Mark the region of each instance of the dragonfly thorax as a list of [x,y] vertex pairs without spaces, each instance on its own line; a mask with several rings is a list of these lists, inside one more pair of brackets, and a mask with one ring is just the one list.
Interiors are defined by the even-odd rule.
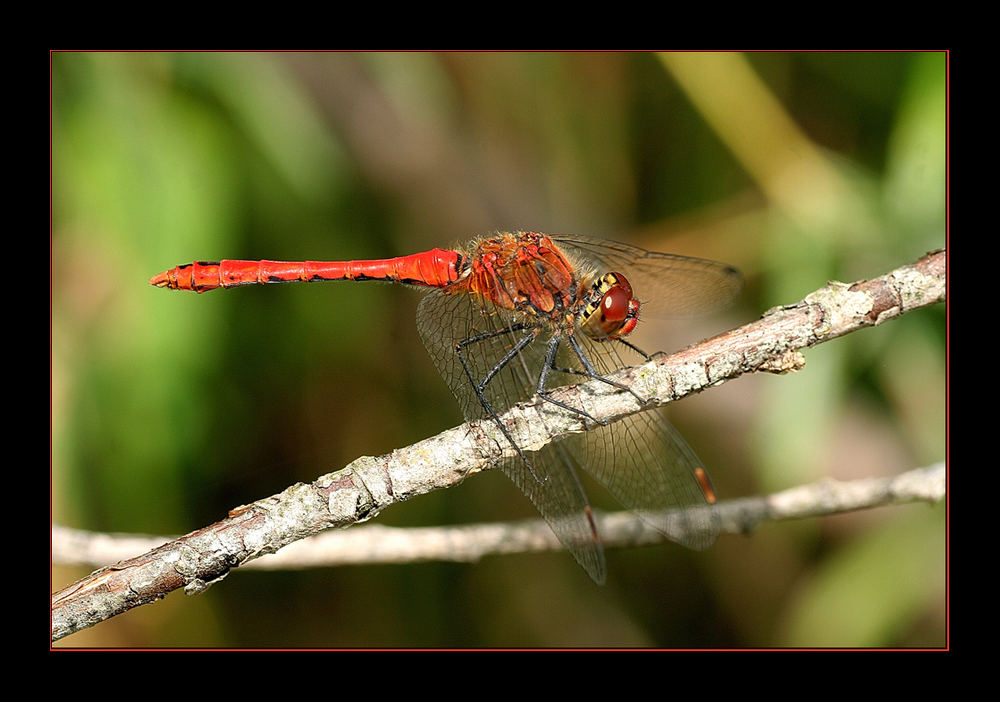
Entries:
[[469,257],[469,273],[463,282],[468,289],[503,309],[520,312],[536,317],[556,320],[578,307],[581,301],[581,286],[571,264],[546,236],[538,234],[500,234],[479,243],[474,254]]

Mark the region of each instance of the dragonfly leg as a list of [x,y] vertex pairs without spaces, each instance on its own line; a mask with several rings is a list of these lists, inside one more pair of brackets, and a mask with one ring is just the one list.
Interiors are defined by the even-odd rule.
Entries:
[[[644,405],[648,403],[648,400],[641,397],[630,387],[612,380],[599,373],[593,366],[579,342],[574,335],[569,335],[570,344],[580,362],[584,366],[585,371],[569,371],[607,384],[630,393],[640,404]],[[622,342],[639,353],[645,355],[644,353],[627,342]]]
[[545,359],[536,386],[536,394],[544,400],[554,405],[582,416],[602,426],[609,424],[609,420],[601,420],[594,417],[584,410],[572,406],[550,397],[551,390],[546,389],[546,383],[550,370],[606,380],[595,373],[557,367],[554,362],[558,352],[560,340],[559,334],[555,334],[549,341]]
[[648,354],[644,351],[626,340],[619,337],[615,339],[615,341],[627,347],[644,358],[647,362],[652,360],[655,355],[662,355],[662,352],[658,352],[652,355]]
[[[538,483],[546,482],[535,471],[527,457],[500,420],[498,414],[485,395],[485,388],[502,369],[536,338],[539,329],[523,324],[516,324],[499,330],[495,330],[464,339],[455,345],[455,350],[465,373],[479,401],[487,415],[491,418],[518,455]],[[526,330],[528,331],[494,367],[479,382],[474,378],[463,352],[465,348],[473,344],[500,336]]]

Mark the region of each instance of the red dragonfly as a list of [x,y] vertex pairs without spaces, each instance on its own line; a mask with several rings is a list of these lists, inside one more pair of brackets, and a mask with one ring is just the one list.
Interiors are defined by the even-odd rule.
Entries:
[[[340,262],[220,261],[185,264],[152,277],[151,285],[200,292],[239,285],[299,281],[378,280],[435,288],[419,305],[416,321],[425,346],[469,421],[493,421],[511,444],[515,454],[501,463],[502,470],[534,504],[566,547],[597,583],[605,581],[606,567],[598,529],[577,473],[580,468],[587,470],[621,502],[670,539],[694,548],[708,547],[719,532],[710,479],[690,447],[659,411],[635,413],[611,425],[597,421],[584,410],[551,397],[553,389],[585,377],[630,391],[607,376],[624,365],[619,350],[647,360],[651,357],[625,340],[647,307],[676,315],[706,313],[729,304],[741,288],[742,280],[736,268],[717,262],[643,250],[634,246],[597,239],[518,232],[497,234],[477,240],[460,250],[437,249],[392,259]],[[588,431],[571,434],[535,450],[518,446],[499,417],[505,410],[534,396],[588,420]],[[639,291],[650,302],[641,304],[633,291]]]

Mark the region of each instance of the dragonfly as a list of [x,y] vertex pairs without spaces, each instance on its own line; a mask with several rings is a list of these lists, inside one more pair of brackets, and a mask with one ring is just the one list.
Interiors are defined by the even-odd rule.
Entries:
[[[649,251],[632,245],[595,238],[523,232],[498,232],[453,249],[434,249],[417,254],[377,260],[317,261],[226,260],[185,264],[155,275],[149,282],[156,287],[200,292],[243,285],[303,281],[385,281],[431,289],[417,307],[417,328],[433,362],[457,400],[467,422],[493,422],[511,448],[499,467],[535,506],[573,557],[598,584],[606,580],[606,560],[594,514],[579,475],[586,470],[625,506],[672,541],[700,550],[714,542],[719,530],[714,487],[694,451],[658,410],[642,411],[611,423],[595,419],[585,407],[552,396],[560,387],[587,379],[632,393],[641,404],[645,400],[609,376],[627,365],[621,354],[638,361],[653,358],[625,339],[648,312],[668,316],[690,316],[719,310],[732,302],[742,287],[742,275],[731,265],[703,259]],[[579,417],[587,430],[567,434],[538,448],[519,445],[500,417],[507,410],[536,396],[551,406]]]

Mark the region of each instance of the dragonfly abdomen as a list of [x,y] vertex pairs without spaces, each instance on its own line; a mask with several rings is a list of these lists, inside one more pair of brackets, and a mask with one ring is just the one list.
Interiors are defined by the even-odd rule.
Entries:
[[460,276],[464,257],[457,252],[440,249],[435,249],[422,253],[389,259],[327,262],[317,261],[225,260],[218,262],[196,262],[179,266],[154,276],[149,282],[154,286],[200,292],[243,285],[288,282],[307,282],[349,280],[361,281],[368,280],[387,281],[431,287],[444,287],[456,281]]

